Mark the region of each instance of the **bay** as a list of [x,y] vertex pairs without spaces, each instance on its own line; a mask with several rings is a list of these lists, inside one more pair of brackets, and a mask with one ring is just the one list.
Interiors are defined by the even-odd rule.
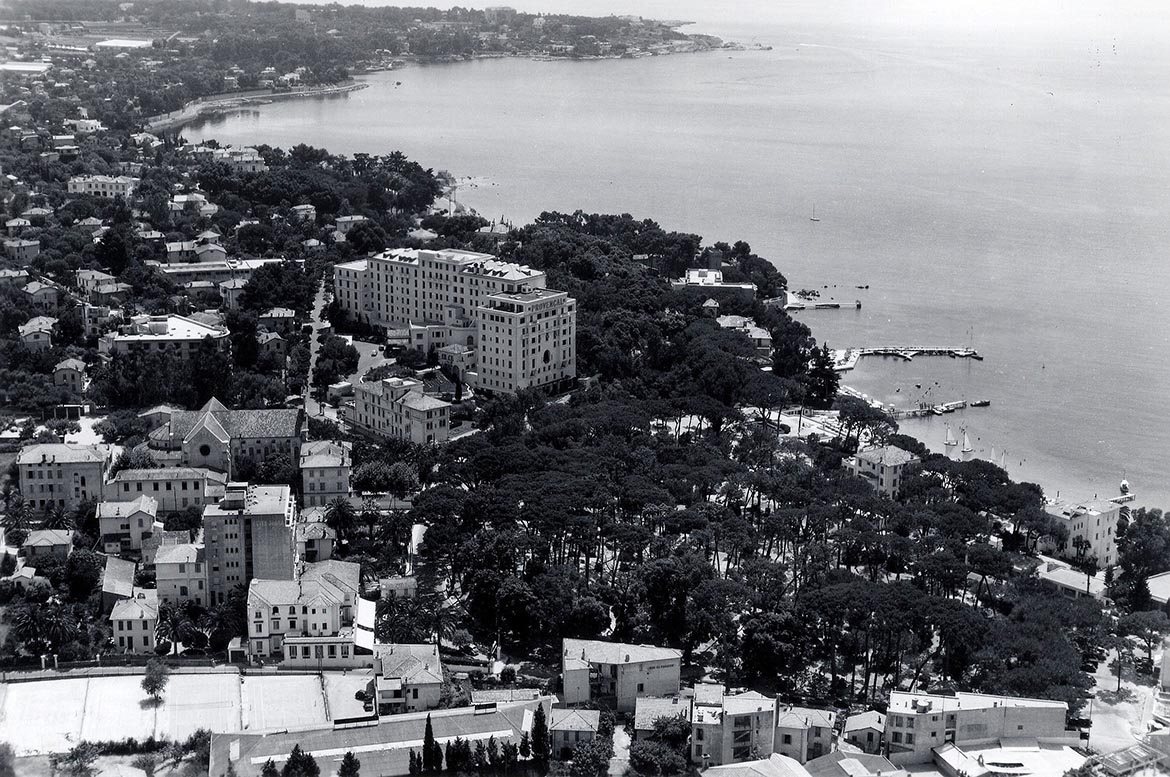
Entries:
[[[990,408],[903,423],[904,428],[941,451],[945,424],[965,424],[979,455],[1005,452],[1012,477],[1041,483],[1048,494],[1079,498],[1111,495],[1126,476],[1144,504],[1170,506],[1165,450],[1170,430],[1162,400],[1170,378],[1170,262],[1170,47],[1156,37],[1170,13],[1152,4],[1039,3],[1019,12],[1009,3],[771,4],[666,3],[648,0],[634,12],[698,21],[695,30],[772,46],[772,50],[581,62],[485,60],[365,75],[370,88],[340,97],[273,104],[188,126],[183,135],[237,145],[310,143],[340,153],[401,151],[425,164],[466,177],[457,198],[488,218],[523,223],[544,210],[626,212],[716,240],[745,240],[784,271],[793,288],[808,288],[861,309],[797,314],[832,347],[895,345],[975,346],[984,362],[921,357],[910,362],[866,358],[843,382],[880,400],[906,408],[920,400],[991,399]],[[533,8],[590,13],[618,12],[625,6],[612,0],[533,2]]]

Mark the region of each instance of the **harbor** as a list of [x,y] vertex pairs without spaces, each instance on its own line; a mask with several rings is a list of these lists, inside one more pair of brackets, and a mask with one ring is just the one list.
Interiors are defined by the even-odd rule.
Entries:
[[946,356],[952,358],[966,358],[982,361],[983,357],[973,348],[902,346],[885,346],[880,347],[841,349],[832,350],[834,369],[839,372],[845,372],[854,369],[863,356],[884,356],[898,358],[910,362],[917,356]]

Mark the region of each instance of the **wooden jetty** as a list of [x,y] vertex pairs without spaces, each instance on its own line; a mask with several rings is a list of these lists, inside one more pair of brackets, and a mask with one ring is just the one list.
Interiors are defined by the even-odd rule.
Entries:
[[952,358],[968,358],[980,361],[984,359],[974,348],[933,347],[921,346],[884,346],[880,347],[858,348],[833,351],[834,369],[840,372],[852,370],[862,356],[886,356],[911,361],[917,356],[946,356]]

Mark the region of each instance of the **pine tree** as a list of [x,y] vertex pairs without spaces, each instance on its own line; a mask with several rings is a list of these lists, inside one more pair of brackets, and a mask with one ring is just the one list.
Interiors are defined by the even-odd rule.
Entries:
[[487,760],[490,768],[498,768],[501,762],[501,758],[498,744],[493,734],[489,738],[486,749]]
[[282,777],[320,777],[320,769],[312,755],[303,751],[298,743],[293,749],[281,772]]
[[338,777],[360,777],[360,760],[351,752],[346,752],[344,755],[338,771]]
[[455,763],[457,756],[455,756],[455,749],[453,746],[453,741],[449,740],[446,745],[445,752],[446,769],[452,772],[457,771],[457,763]]
[[417,756],[413,749],[409,753],[409,775],[419,775],[422,769]]
[[433,771],[438,772],[442,770],[444,758],[443,747],[439,742],[434,742],[432,749],[432,765]]
[[427,714],[422,749],[422,763],[421,767],[423,772],[428,774],[436,771],[434,761],[435,742],[432,725],[431,715]]
[[474,755],[474,764],[477,770],[486,770],[489,765],[486,746],[483,740],[477,740]]
[[535,711],[531,731],[531,747],[533,759],[540,765],[548,762],[550,755],[550,743],[545,711],[542,704],[538,704]]
[[279,771],[276,766],[274,761],[272,759],[268,759],[264,764],[262,768],[261,777],[279,777]]
[[524,731],[522,735],[518,750],[519,756],[526,760],[531,756],[531,747],[529,733],[530,732]]

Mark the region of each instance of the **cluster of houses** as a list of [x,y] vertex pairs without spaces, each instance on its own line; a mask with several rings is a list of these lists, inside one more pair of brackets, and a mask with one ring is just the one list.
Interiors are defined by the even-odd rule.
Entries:
[[[924,771],[979,777],[1008,774],[1055,776],[1086,763],[1079,732],[1068,729],[1068,708],[1064,702],[968,693],[945,695],[901,691],[892,693],[885,711],[872,710],[844,717],[835,710],[794,706],[754,691],[732,690],[710,681],[681,687],[681,652],[659,647],[567,638],[562,644],[562,693],[550,697],[530,688],[473,692],[472,706],[438,709],[444,667],[437,651],[430,645],[376,646],[350,662],[369,662],[375,669],[370,685],[370,705],[383,717],[375,727],[338,721],[328,728],[275,734],[226,733],[213,735],[210,776],[223,777],[230,771],[254,777],[268,758],[280,761],[297,745],[314,756],[361,750],[363,762],[384,775],[407,775],[409,749],[417,747],[427,726],[441,746],[455,739],[494,736],[499,744],[519,741],[530,733],[537,705],[544,707],[553,758],[571,758],[574,750],[598,736],[602,708],[625,714],[634,743],[654,737],[656,720],[679,717],[690,727],[687,750],[692,765],[716,777],[903,777]],[[276,604],[258,596],[249,600],[250,617],[259,620],[305,618],[314,619],[313,607],[344,607],[344,596],[332,589],[344,576],[344,570],[332,568],[272,596]],[[1124,757],[1097,758],[1093,764],[1111,777],[1127,777],[1152,764],[1160,768],[1170,760],[1170,745],[1153,738]],[[297,647],[295,666],[329,665],[310,633],[285,639]]]

